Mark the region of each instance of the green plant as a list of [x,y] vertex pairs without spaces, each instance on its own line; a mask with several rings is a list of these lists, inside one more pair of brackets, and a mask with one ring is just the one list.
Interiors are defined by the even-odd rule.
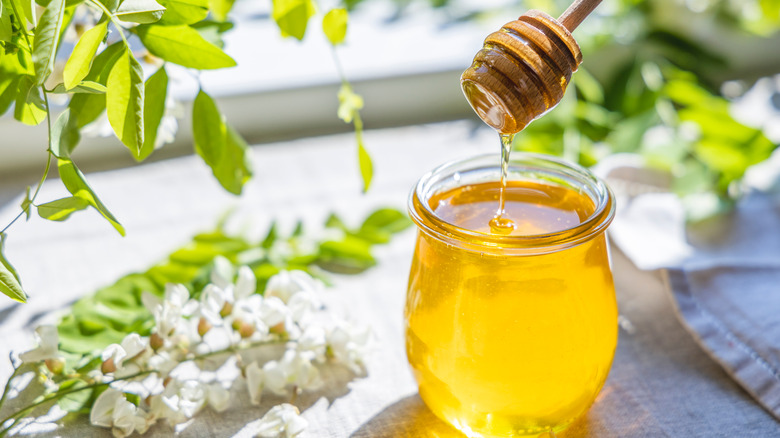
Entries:
[[[67,220],[74,212],[94,208],[123,236],[126,231],[92,189],[72,158],[72,153],[79,143],[82,129],[105,113],[116,136],[138,162],[145,160],[159,143],[158,133],[165,111],[169,79],[165,66],[173,64],[200,71],[233,67],[237,63],[222,50],[222,35],[234,26],[228,17],[235,0],[44,0],[0,0],[0,115],[14,107],[13,115],[20,123],[37,126],[45,121],[48,131],[47,159],[42,177],[35,190],[28,189],[18,216],[0,230],[0,292],[22,303],[27,299],[18,275],[1,251],[9,227],[22,216],[30,217],[34,207],[43,219],[58,221]],[[227,122],[212,97],[201,87],[194,99],[192,118],[195,151],[212,170],[215,177],[225,190],[238,195],[252,174],[245,140]],[[345,40],[348,17],[346,9],[336,7],[323,16],[323,32],[331,45],[343,84],[338,96],[340,101],[339,115],[345,122],[354,124],[358,149],[358,159],[364,190],[368,190],[372,177],[372,164],[362,140],[361,98],[353,92],[338,64],[335,48]],[[313,0],[272,0],[272,17],[283,37],[304,38],[308,23],[318,10]],[[36,199],[53,166],[57,167],[61,181],[71,196],[42,203]],[[67,31],[81,33],[61,73],[53,74],[63,38]],[[52,94],[68,95],[67,107],[56,118],[50,100]],[[151,77],[144,78],[140,60],[159,60],[163,63]],[[84,23],[73,22],[78,10],[91,12],[95,18]]]

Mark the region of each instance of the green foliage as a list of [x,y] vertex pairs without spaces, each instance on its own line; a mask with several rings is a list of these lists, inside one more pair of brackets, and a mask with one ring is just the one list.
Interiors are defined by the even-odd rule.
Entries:
[[355,129],[356,141],[358,149],[358,162],[363,184],[363,191],[367,192],[370,186],[373,176],[373,165],[370,156],[365,147],[362,134],[363,128],[362,120],[359,112],[363,107],[364,103],[362,97],[354,92],[349,84],[344,82],[339,90],[338,97],[339,101],[338,116],[346,123],[353,123]]
[[86,77],[90,70],[94,58],[99,46],[105,37],[107,32],[108,21],[103,21],[87,31],[81,36],[65,66],[63,73],[64,85],[66,89],[72,89]]
[[312,0],[272,0],[272,17],[279,28],[283,37],[287,37],[291,36],[299,40],[303,39],[308,25],[308,21],[316,12],[316,6]]
[[37,206],[38,213],[42,218],[54,221],[62,221],[66,219],[74,212],[85,209],[90,206],[89,201],[82,195],[83,191],[81,191],[75,196],[60,199],[46,203]]
[[152,153],[154,149],[159,128],[161,122],[165,111],[168,83],[169,78],[164,66],[157,70],[145,83],[144,122],[144,143],[136,159],[141,162]]
[[17,120],[25,124],[33,126],[37,125],[44,121],[47,114],[46,105],[40,93],[40,88],[36,85],[34,76],[28,75],[24,75],[18,78],[18,85],[14,115]]
[[212,170],[215,177],[226,190],[237,195],[241,194],[244,185],[251,177],[252,173],[251,166],[247,152],[247,144],[239,134],[225,122],[214,101],[208,94],[201,90],[198,94],[193,104],[193,138],[196,152]]
[[252,268],[258,280],[257,292],[262,293],[269,278],[283,269],[298,269],[327,280],[322,269],[342,273],[357,273],[374,266],[376,262],[370,251],[374,244],[387,242],[392,235],[405,229],[412,224],[403,212],[383,207],[368,216],[357,229],[349,229],[339,220],[336,226],[332,214],[326,226],[344,231],[343,237],[338,239],[315,240],[306,236],[301,223],[290,235],[282,235],[276,225],[272,225],[262,242],[255,242],[239,235],[231,235],[220,229],[195,235],[190,243],[171,253],[166,260],[144,272],[127,275],[113,284],[77,301],[58,326],[61,351],[76,354],[83,362],[95,350],[100,350],[109,344],[119,342],[132,331],[147,336],[154,322],[141,301],[141,294],[146,291],[161,297],[167,283],[183,283],[193,292],[201,290],[208,282],[216,257],[224,257],[232,263],[246,265]]
[[0,232],[0,292],[12,299],[23,303],[26,302],[27,296],[22,288],[20,279],[18,274],[4,254],[4,247],[6,236],[4,233]]
[[126,49],[124,53],[119,57],[109,73],[106,86],[108,90],[106,94],[106,108],[108,119],[116,135],[135,157],[140,156],[144,141],[144,95],[143,72],[140,65],[130,50]]
[[181,25],[164,26],[160,25],[142,25],[134,29],[136,33],[146,47],[152,54],[170,62],[186,67],[203,70],[218,69],[235,66],[236,62],[219,48],[205,40],[196,30],[189,26]]
[[35,67],[35,85],[42,85],[53,71],[56,54],[59,43],[60,32],[62,27],[65,8],[65,0],[52,0],[47,6],[36,27],[33,46],[33,60]]
[[190,25],[202,21],[207,17],[209,10],[209,5],[207,0],[160,0],[160,4],[166,8],[165,12],[160,20],[160,24],[173,25]]
[[323,30],[330,43],[335,46],[343,43],[346,36],[348,21],[348,13],[346,9],[342,8],[335,8],[328,12],[323,19]]
[[116,18],[123,21],[138,23],[153,23],[159,21],[165,12],[165,8],[154,0],[123,0],[118,7],[115,13]]

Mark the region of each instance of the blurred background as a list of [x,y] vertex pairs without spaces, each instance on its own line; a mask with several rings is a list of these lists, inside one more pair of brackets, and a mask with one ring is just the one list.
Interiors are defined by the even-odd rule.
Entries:
[[[728,209],[741,192],[741,181],[749,167],[770,159],[780,140],[780,0],[606,0],[574,33],[584,52],[584,62],[561,104],[518,136],[514,148],[558,154],[589,166],[628,153],[652,172],[653,184],[673,190],[683,198],[691,220],[697,220]],[[475,116],[460,92],[459,75],[470,63],[486,35],[533,7],[556,16],[568,6],[568,1],[434,0],[346,0],[317,4],[322,11],[341,5],[351,10],[346,44],[336,49],[345,74],[366,103],[362,115],[366,130],[460,119],[471,119],[475,130],[487,129]],[[318,20],[311,20],[304,41],[281,37],[271,17],[271,2],[237,0],[229,17],[232,23],[213,35],[238,63],[238,67],[195,74],[170,64],[171,88],[161,135],[167,143],[150,157],[151,161],[192,153],[191,102],[199,82],[218,102],[228,121],[252,144],[348,131],[352,128],[337,117],[340,76]],[[5,203],[37,178],[45,159],[46,129],[16,123],[10,110],[0,121],[0,203]],[[86,128],[82,144],[73,155],[85,172],[136,165],[112,133],[105,116]],[[61,51],[66,59],[77,37],[66,33]],[[763,181],[767,190],[777,189],[777,181]]]

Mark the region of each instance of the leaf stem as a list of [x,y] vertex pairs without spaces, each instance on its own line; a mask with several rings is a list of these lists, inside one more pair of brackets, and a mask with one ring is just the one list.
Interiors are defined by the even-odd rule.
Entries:
[[48,134],[49,142],[47,148],[47,162],[42,176],[33,195],[30,199],[30,203],[9,223],[0,231],[0,234],[4,234],[20,217],[28,212],[40,191],[42,186],[46,179],[50,170],[52,158],[51,141],[52,132],[51,113],[48,98],[48,94],[43,86],[41,87],[45,103]]
[[126,47],[129,49],[129,45],[125,35],[123,31],[123,28],[115,17],[103,4],[98,1],[94,0],[89,0],[90,3],[102,11],[116,27]]
[[[0,426],[10,420],[15,420],[23,416],[38,407],[51,401],[73,393],[85,390],[109,385],[114,382],[128,380],[155,372],[155,370],[147,370],[128,376],[113,379],[109,382],[104,382],[96,383],[77,388],[66,390],[61,392],[59,391],[53,393],[36,402],[29,405],[0,421]],[[13,425],[12,425],[7,428],[0,430],[0,438],[6,435]]]
[[28,53],[32,54],[33,46],[29,38],[28,32],[24,20],[19,17],[23,17],[19,12],[15,1],[10,2],[16,18],[19,21],[20,27],[23,31],[24,38],[28,46]]
[[[10,389],[11,384],[13,380],[17,375],[19,371],[19,367],[14,367],[14,370],[5,385],[2,396],[0,398],[0,409],[1,411],[4,404]],[[13,367],[13,362],[12,365]]]

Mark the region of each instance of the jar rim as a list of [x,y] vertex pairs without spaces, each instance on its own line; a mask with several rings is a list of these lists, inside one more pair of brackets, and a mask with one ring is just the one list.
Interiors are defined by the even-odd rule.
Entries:
[[542,253],[553,252],[581,244],[603,233],[612,221],[615,213],[615,202],[613,192],[603,181],[584,167],[550,155],[514,151],[510,157],[510,166],[523,165],[526,169],[522,174],[534,175],[533,170],[560,175],[588,189],[593,194],[594,210],[586,219],[576,226],[548,233],[528,235],[505,235],[491,234],[467,229],[445,221],[435,213],[428,202],[431,196],[442,190],[435,190],[435,184],[441,182],[452,175],[481,167],[498,171],[500,164],[495,154],[483,154],[450,161],[443,164],[423,175],[411,191],[408,201],[408,208],[410,216],[420,229],[430,235],[451,244],[455,244],[467,249],[482,250],[489,248],[504,250],[517,250],[521,252]]

